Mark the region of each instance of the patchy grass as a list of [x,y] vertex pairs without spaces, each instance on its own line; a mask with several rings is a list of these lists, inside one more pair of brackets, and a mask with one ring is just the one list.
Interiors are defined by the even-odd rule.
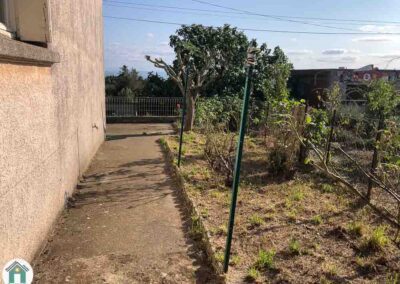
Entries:
[[[356,283],[386,283],[388,279],[396,279],[396,273],[400,272],[399,250],[387,237],[394,232],[388,228],[380,226],[383,221],[365,206],[359,206],[359,200],[352,195],[315,172],[298,173],[291,179],[285,179],[271,175],[268,171],[268,156],[263,142],[253,138],[249,143],[245,143],[240,187],[238,199],[228,281],[242,284],[245,280],[272,283],[342,283],[344,279],[350,279]],[[205,228],[210,234],[210,240],[219,261],[223,261],[223,251],[226,240],[226,225],[229,218],[229,207],[231,199],[230,188],[225,186],[225,177],[212,170],[204,157],[203,150],[205,140],[203,135],[192,132],[183,146],[186,150],[180,171],[184,178],[187,192],[200,213]],[[177,137],[168,137],[165,142],[176,154],[178,142]],[[364,254],[363,249],[369,249],[370,254]]]

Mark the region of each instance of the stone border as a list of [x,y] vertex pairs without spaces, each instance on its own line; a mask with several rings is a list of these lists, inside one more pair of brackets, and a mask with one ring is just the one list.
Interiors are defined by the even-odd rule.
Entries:
[[185,184],[184,179],[181,174],[179,169],[174,163],[174,156],[167,142],[162,138],[157,140],[157,141],[161,146],[168,164],[171,170],[173,179],[176,181],[177,186],[180,196],[183,198],[184,204],[191,216],[196,218],[201,229],[202,235],[201,241],[205,248],[206,253],[215,272],[222,282],[222,283],[226,283],[226,276],[223,272],[223,268],[221,264],[216,260],[215,256],[215,252],[210,241],[210,236],[207,229],[203,222],[199,213],[185,188]]
[[11,39],[3,35],[0,35],[0,62],[13,63],[28,64],[50,66],[55,63],[60,63],[60,55],[56,52],[49,49],[22,42],[14,39]]
[[179,117],[171,116],[141,116],[143,117],[138,116],[135,116],[131,117],[106,117],[106,122],[111,124],[114,123],[173,123],[177,121]]

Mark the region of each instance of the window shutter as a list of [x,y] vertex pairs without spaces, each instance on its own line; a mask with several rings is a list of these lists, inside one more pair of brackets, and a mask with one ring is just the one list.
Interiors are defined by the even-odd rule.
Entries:
[[47,0],[16,0],[16,7],[17,29],[17,35],[20,40],[26,41],[46,43],[49,42],[48,9]]

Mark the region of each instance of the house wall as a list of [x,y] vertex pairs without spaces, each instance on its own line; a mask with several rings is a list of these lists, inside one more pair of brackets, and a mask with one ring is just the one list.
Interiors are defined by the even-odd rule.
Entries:
[[73,192],[78,178],[84,171],[104,139],[105,113],[103,50],[102,0],[71,0],[65,1],[49,0],[51,42],[47,48],[60,54],[60,62],[50,65],[10,61],[0,58],[0,212],[0,267],[13,258],[22,258],[31,261],[42,245],[64,205],[67,197]]

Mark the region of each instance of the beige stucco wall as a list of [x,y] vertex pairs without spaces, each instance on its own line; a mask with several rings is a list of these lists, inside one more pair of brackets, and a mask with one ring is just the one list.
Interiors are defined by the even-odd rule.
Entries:
[[31,261],[40,248],[64,205],[65,199],[74,190],[78,177],[85,170],[104,138],[104,124],[105,120],[103,48],[102,1],[98,0],[49,0],[50,14],[51,42],[48,48],[60,54],[61,61],[51,66],[35,66],[35,64],[18,64],[0,61],[0,215],[0,268],[11,258],[21,257]]

